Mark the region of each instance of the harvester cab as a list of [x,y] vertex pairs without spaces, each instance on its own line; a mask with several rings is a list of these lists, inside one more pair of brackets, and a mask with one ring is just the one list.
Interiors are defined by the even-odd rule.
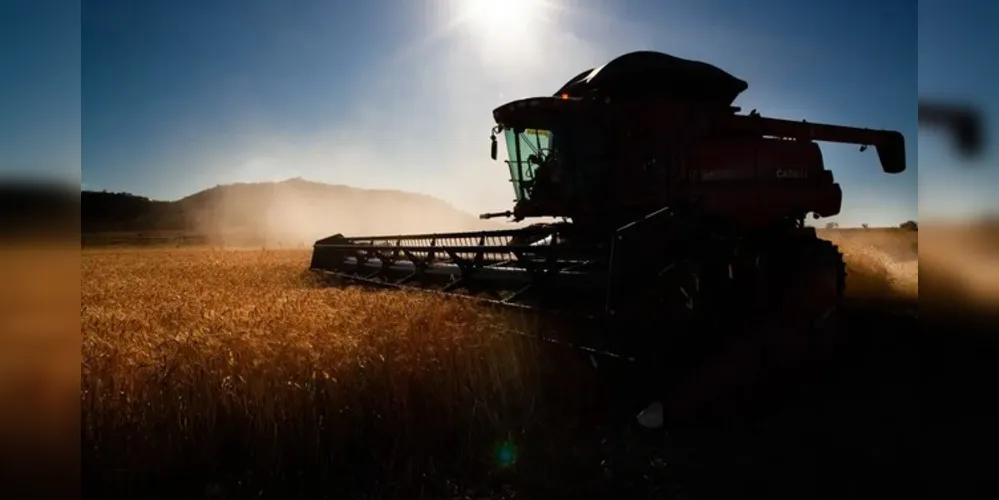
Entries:
[[[607,135],[599,130],[598,125],[581,100],[563,96],[528,99],[513,102],[495,111],[498,124],[493,130],[492,145],[496,144],[496,134],[502,133],[506,147],[507,165],[514,194],[514,208],[511,214],[516,222],[531,217],[574,217],[584,204],[602,201],[597,194],[600,179],[606,176],[610,160],[605,156]],[[496,159],[494,145],[491,156]]]

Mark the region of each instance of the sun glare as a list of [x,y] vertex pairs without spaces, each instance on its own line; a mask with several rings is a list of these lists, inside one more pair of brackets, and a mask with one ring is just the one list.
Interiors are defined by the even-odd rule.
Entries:
[[468,15],[473,21],[481,26],[503,26],[515,21],[529,12],[532,3],[537,3],[531,0],[467,0],[467,9]]
[[506,51],[517,50],[537,39],[537,30],[544,29],[550,5],[547,0],[463,0],[460,12],[460,21],[471,33],[489,47]]

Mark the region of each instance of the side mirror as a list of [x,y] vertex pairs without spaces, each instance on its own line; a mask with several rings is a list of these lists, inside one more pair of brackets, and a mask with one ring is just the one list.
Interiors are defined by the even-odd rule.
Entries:
[[492,160],[496,160],[498,151],[497,140],[494,134],[491,137],[491,142],[490,155]]

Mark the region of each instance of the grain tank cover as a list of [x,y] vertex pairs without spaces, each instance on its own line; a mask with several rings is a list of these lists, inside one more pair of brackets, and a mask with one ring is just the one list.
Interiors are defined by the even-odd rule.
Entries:
[[641,98],[660,97],[728,106],[748,87],[748,83],[711,64],[685,59],[654,51],[636,51],[618,57],[602,66],[581,73],[565,84],[555,95],[567,95],[571,97],[600,97],[623,98],[636,97]]

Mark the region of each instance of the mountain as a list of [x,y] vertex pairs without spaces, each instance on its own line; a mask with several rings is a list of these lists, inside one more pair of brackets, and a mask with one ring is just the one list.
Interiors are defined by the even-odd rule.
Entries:
[[374,190],[319,183],[296,178],[280,182],[262,183],[240,183],[213,187],[175,201],[158,201],[131,194],[85,191],[81,193],[82,214],[81,229],[85,233],[128,232],[176,232],[200,235],[210,240],[236,243],[307,243],[335,233],[348,235],[438,232],[496,229],[510,226],[502,222],[479,220],[475,215],[459,210],[443,201],[427,195],[393,190]]

